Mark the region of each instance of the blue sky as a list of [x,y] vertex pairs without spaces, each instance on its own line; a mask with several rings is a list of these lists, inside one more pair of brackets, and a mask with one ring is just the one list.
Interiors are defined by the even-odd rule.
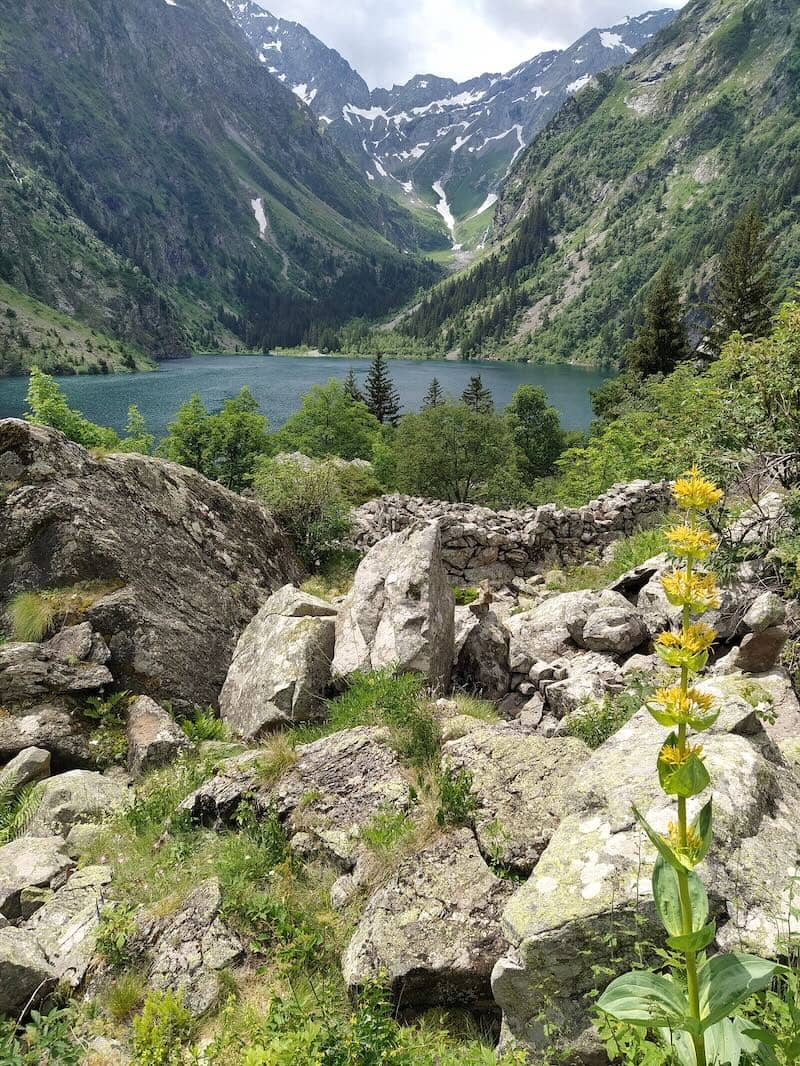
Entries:
[[463,80],[486,71],[505,71],[541,51],[567,46],[592,27],[606,27],[647,10],[683,6],[683,0],[656,0],[649,5],[637,0],[338,0],[258,0],[274,14],[303,23],[328,45],[337,49],[363,75],[371,87],[402,83],[415,74],[431,73]]

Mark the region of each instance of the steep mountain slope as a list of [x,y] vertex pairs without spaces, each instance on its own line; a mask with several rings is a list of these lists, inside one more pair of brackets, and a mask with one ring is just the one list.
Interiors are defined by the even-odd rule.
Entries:
[[0,0],[0,279],[47,304],[162,357],[236,338],[252,345],[298,341],[308,322],[383,310],[432,278],[431,266],[406,253],[414,248],[413,219],[389,198],[379,195],[347,162],[294,95],[278,83],[253,56],[222,0]]
[[[605,30],[592,30],[568,49],[541,54],[506,74],[486,74],[462,83],[428,74],[414,77],[403,86],[371,91],[338,52],[328,48],[301,25],[275,16],[254,0],[229,0],[232,12],[263,64],[310,107],[333,140],[372,182],[403,199],[436,207],[449,232],[460,238],[486,231],[499,187],[513,161],[570,94],[579,91],[594,74],[624,62],[675,16],[672,9],[647,13]],[[455,223],[469,219],[481,221],[466,228]]]
[[505,186],[496,214],[496,251],[466,275],[441,285],[404,324],[406,331],[442,348],[457,347],[468,354],[493,353],[506,357],[582,361],[615,361],[633,328],[647,284],[664,261],[672,256],[693,305],[702,305],[733,218],[749,201],[759,201],[774,243],[777,271],[784,284],[796,282],[800,273],[800,10],[795,0],[691,0],[678,18],[616,74],[603,74],[565,107],[518,161]]

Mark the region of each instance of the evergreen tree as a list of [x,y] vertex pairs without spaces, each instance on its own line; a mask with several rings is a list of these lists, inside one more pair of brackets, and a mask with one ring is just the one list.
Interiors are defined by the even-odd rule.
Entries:
[[345,380],[344,387],[346,393],[354,400],[358,402],[364,402],[364,397],[358,386],[355,375],[354,369],[351,367]]
[[632,341],[627,345],[624,354],[626,367],[644,374],[671,373],[678,363],[688,358],[691,353],[673,264],[668,261],[655,278],[645,303],[644,319]]
[[424,410],[441,405],[445,402],[444,394],[438,379],[434,377],[423,399],[422,408]]
[[464,403],[473,410],[479,413],[491,413],[494,409],[493,397],[489,389],[483,386],[480,374],[472,376],[468,385],[462,394],[461,398]]
[[136,404],[129,405],[125,439],[122,441],[121,450],[148,455],[152,453],[155,440],[154,436],[148,432],[144,417]]
[[711,331],[707,345],[714,356],[718,356],[724,343],[733,332],[740,332],[744,337],[761,338],[769,332],[772,314],[773,275],[769,242],[763,234],[763,221],[755,205],[750,205],[737,218],[723,255],[711,305]]
[[393,425],[397,424],[400,408],[399,397],[387,369],[384,357],[379,353],[373,359],[365,381],[365,392],[364,399],[368,409],[382,424],[387,423]]

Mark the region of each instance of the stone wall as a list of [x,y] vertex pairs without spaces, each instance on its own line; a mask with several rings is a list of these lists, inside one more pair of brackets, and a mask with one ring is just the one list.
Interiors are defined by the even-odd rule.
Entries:
[[611,542],[653,523],[671,504],[670,482],[636,481],[614,486],[604,495],[580,508],[558,508],[553,504],[527,509],[497,511],[469,504],[453,504],[396,494],[371,500],[355,511],[354,542],[365,550],[387,535],[416,524],[439,520],[445,563],[453,580],[470,586],[485,579],[504,584],[516,577],[526,577],[554,566],[578,563],[599,557]]

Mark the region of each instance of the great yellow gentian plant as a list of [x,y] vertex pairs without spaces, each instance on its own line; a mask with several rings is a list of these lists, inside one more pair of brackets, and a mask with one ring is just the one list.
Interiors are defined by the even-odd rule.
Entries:
[[687,804],[711,785],[701,745],[692,738],[712,727],[720,713],[712,698],[693,687],[692,678],[704,668],[717,633],[709,626],[691,618],[719,606],[719,594],[713,574],[701,568],[716,546],[716,539],[701,523],[701,515],[719,501],[723,493],[694,467],[676,482],[673,495],[686,518],[666,534],[671,552],[681,562],[661,579],[669,602],[682,610],[680,631],[660,634],[655,647],[663,662],[681,672],[678,683],[657,691],[647,706],[653,718],[670,732],[658,754],[657,769],[661,789],[676,802],[676,814],[665,835],[656,831],[635,807],[635,815],[658,853],[652,879],[654,901],[675,960],[669,975],[637,970],[614,980],[599,999],[599,1009],[620,1021],[653,1030],[672,1047],[680,1066],[738,1066],[743,1056],[774,1066],[777,1062],[766,1041],[767,1035],[742,1019],[731,1017],[736,1007],[751,994],[768,987],[779,966],[755,956],[733,953],[706,956],[716,934],[716,923],[710,919],[707,893],[695,869],[707,855],[712,841],[712,801],[710,797],[690,822]]

